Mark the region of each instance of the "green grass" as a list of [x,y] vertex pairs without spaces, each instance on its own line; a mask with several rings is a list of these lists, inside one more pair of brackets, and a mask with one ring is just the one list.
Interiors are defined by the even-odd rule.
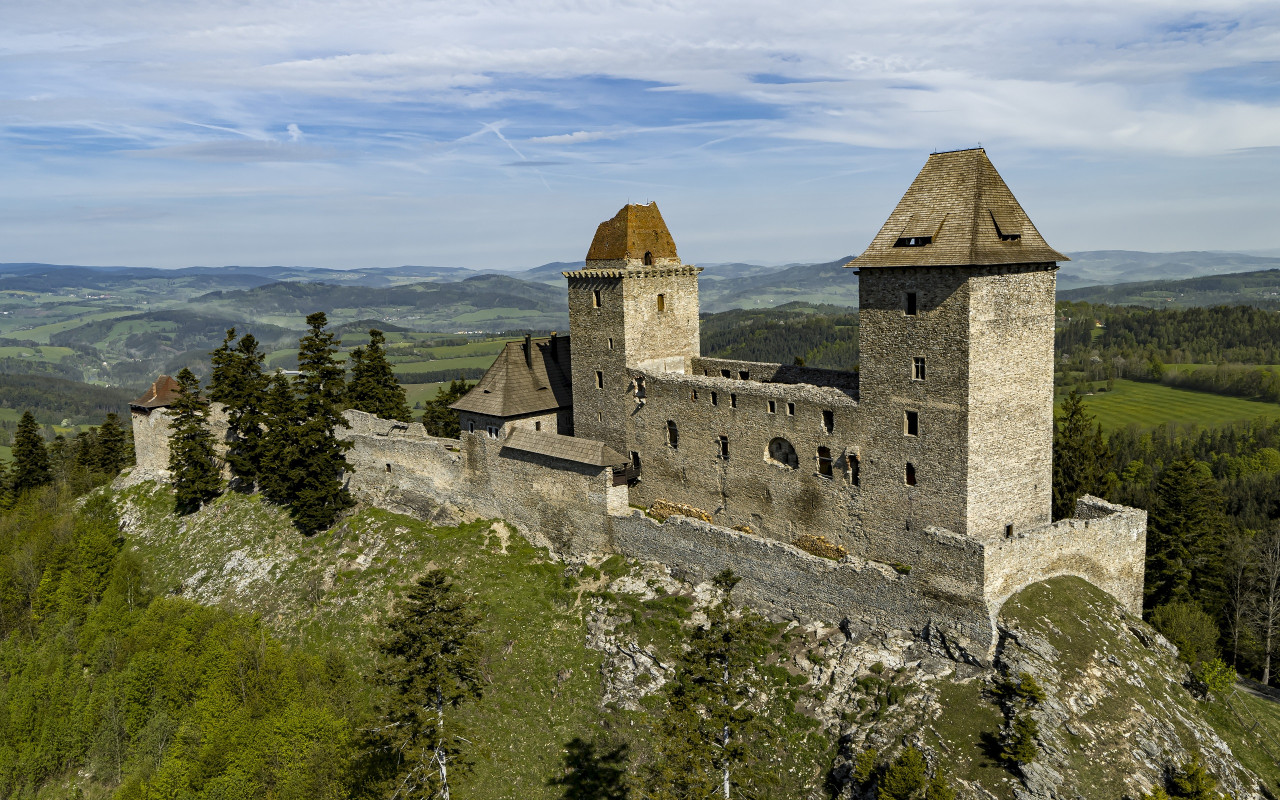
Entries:
[[6,346],[0,347],[0,358],[8,357],[29,358],[35,361],[45,361],[55,363],[59,363],[65,358],[74,354],[72,348],[48,346],[33,348],[14,346]]
[[1113,430],[1133,424],[1146,428],[1163,424],[1213,426],[1261,417],[1272,419],[1280,418],[1280,404],[1219,395],[1157,384],[1124,380],[1116,380],[1112,391],[1099,392],[1084,399],[1086,409],[1095,416],[1105,430]]
[[403,384],[402,387],[405,390],[408,403],[413,410],[415,403],[421,402],[425,404],[429,400],[434,399],[439,388],[443,386],[447,386],[449,382],[433,382],[435,383],[411,384]]
[[421,360],[405,362],[392,362],[393,370],[398,373],[409,372],[444,371],[459,369],[474,368],[487,369],[496,360],[494,355],[482,355],[469,357],[432,360]]
[[115,311],[97,312],[54,323],[37,326],[26,330],[7,329],[6,335],[14,338],[30,340],[42,343],[47,343],[51,335],[75,328],[90,322],[121,317],[139,313],[136,309]]

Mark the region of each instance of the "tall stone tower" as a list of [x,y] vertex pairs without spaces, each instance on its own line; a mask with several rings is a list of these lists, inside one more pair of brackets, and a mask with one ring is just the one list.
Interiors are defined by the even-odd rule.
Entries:
[[1057,262],[1068,259],[1047,245],[981,148],[933,154],[865,252],[847,265],[860,269],[860,392],[865,442],[862,453],[867,512],[886,531],[934,524],[985,540],[1010,535],[1023,527],[1051,521],[1054,306]]
[[582,270],[563,273],[568,281],[575,436],[601,440],[620,452],[627,453],[627,422],[636,407],[626,368],[638,368],[653,372],[688,373],[691,359],[699,355],[698,279],[701,268],[683,265],[656,203],[626,205],[611,219],[599,224]]

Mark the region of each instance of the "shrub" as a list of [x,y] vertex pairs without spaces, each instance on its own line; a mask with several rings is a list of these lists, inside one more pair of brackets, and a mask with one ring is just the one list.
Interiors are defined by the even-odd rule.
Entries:
[[1180,660],[1193,665],[1203,661],[1215,659],[1218,654],[1217,643],[1220,633],[1212,617],[1196,604],[1183,601],[1174,601],[1153,609],[1151,616],[1151,624],[1178,648]]
[[881,780],[876,800],[909,800],[925,787],[927,779],[925,761],[920,751],[913,747],[907,747],[887,768]]
[[1229,692],[1233,689],[1238,677],[1235,669],[1218,658],[1201,663],[1196,675],[1211,695],[1220,696]]
[[1007,762],[1019,764],[1029,764],[1034,762],[1040,753],[1036,740],[1039,732],[1037,722],[1025,711],[1018,711],[1002,738],[1002,746],[1001,755]]

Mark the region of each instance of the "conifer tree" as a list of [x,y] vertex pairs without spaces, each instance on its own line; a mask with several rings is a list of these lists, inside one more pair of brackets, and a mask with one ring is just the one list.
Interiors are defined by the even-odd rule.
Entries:
[[1060,414],[1055,420],[1053,450],[1053,519],[1063,519],[1073,515],[1078,498],[1087,494],[1106,496],[1117,479],[1107,474],[1112,458],[1101,430],[1094,417],[1086,411],[1081,394],[1073,390],[1065,400]]
[[216,459],[215,438],[207,426],[205,416],[205,404],[200,394],[199,380],[189,369],[183,368],[176,377],[180,390],[171,407],[172,414],[169,461],[169,469],[172,474],[175,493],[175,508],[180,514],[191,513],[218,496],[222,490],[221,471]]
[[25,411],[16,429],[12,448],[13,464],[12,489],[15,496],[53,481],[48,453],[39,427],[30,411]]
[[127,438],[116,413],[111,412],[97,429],[93,444],[91,469],[109,474],[118,474],[127,464]]
[[379,329],[369,329],[370,340],[367,348],[356,348],[351,354],[351,367],[347,393],[347,405],[351,408],[373,414],[384,419],[394,419],[409,422],[412,418],[403,387],[397,381],[385,353],[385,335]]
[[307,316],[309,331],[299,342],[299,374],[295,383],[298,396],[299,421],[294,429],[294,444],[298,455],[290,478],[293,483],[290,510],[295,523],[304,533],[310,534],[328,528],[342,511],[355,504],[342,480],[343,473],[348,466],[344,453],[351,445],[337,437],[337,429],[350,427],[341,411],[345,390],[342,367],[334,357],[339,343],[326,328],[328,319],[322,311]]
[[455,708],[482,697],[484,682],[480,667],[481,648],[477,633],[483,618],[467,606],[467,601],[442,570],[433,569],[418,581],[403,606],[388,623],[388,637],[378,646],[382,658],[374,679],[387,690],[380,709],[382,745],[396,763],[393,798],[450,798],[450,781],[470,768],[461,728],[450,717]]
[[585,740],[579,736],[567,743],[564,759],[565,773],[549,781],[550,785],[563,788],[562,800],[627,800],[631,797],[627,774],[628,749],[627,744]]
[[460,379],[449,382],[449,386],[442,386],[438,389],[435,397],[427,402],[421,418],[421,421],[429,435],[438,437],[459,438],[461,431],[457,412],[448,407],[464,396],[475,385]]
[[740,579],[727,569],[712,581],[722,594],[719,603],[708,611],[708,625],[695,630],[689,641],[690,649],[681,655],[673,678],[664,688],[668,709],[658,725],[654,757],[646,776],[646,792],[656,800],[677,800],[681,798],[719,796],[727,799],[739,794],[742,787],[760,786],[774,780],[769,770],[758,769],[759,763],[771,748],[774,733],[750,703],[767,689],[755,666],[768,650],[768,635],[765,620],[748,612],[735,615],[731,592]]
[[269,380],[264,402],[264,417],[267,428],[262,440],[262,461],[270,468],[264,468],[259,476],[259,487],[264,496],[273,503],[287,505],[293,501],[296,479],[293,475],[297,469],[298,453],[295,441],[295,431],[300,420],[298,407],[292,383],[282,374],[278,373]]
[[1157,483],[1155,501],[1150,514],[1147,543],[1146,604],[1150,608],[1177,600],[1186,601],[1211,599],[1221,593],[1221,549],[1224,538],[1225,520],[1222,497],[1217,483],[1207,466],[1193,460],[1189,452],[1184,452],[1181,457],[1171,463],[1163,470]]
[[233,476],[249,488],[258,481],[262,464],[265,415],[264,404],[268,381],[263,371],[264,354],[260,352],[256,338],[249,334],[243,335],[233,349],[232,344],[237,330],[230,328],[221,346],[211,354],[213,366],[210,388],[210,399],[225,405],[228,422],[228,445],[227,460]]

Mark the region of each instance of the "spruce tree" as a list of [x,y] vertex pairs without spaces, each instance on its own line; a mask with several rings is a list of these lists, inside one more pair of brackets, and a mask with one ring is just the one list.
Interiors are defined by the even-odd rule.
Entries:
[[734,613],[731,592],[740,579],[727,569],[712,581],[721,593],[720,601],[707,612],[708,624],[693,631],[688,648],[679,658],[673,679],[663,688],[668,707],[658,726],[654,757],[645,776],[646,794],[656,800],[677,800],[681,798],[718,796],[729,798],[740,794],[743,786],[758,790],[776,780],[769,769],[758,768],[773,746],[774,731],[753,707],[752,699],[764,695],[767,686],[755,668],[768,651],[767,622],[750,612]]
[[111,412],[97,429],[93,447],[91,468],[96,471],[113,475],[119,473],[127,464],[127,438],[116,413]]
[[1112,457],[1101,431],[1093,416],[1086,411],[1081,395],[1073,389],[1064,402],[1061,412],[1055,419],[1053,450],[1053,519],[1063,519],[1073,515],[1078,498],[1087,494],[1106,496],[1111,488],[1108,477],[1115,483],[1115,476],[1109,476],[1108,471]]
[[260,352],[256,338],[247,333],[232,347],[236,332],[232,327],[227,332],[221,346],[211,354],[213,368],[210,389],[210,399],[225,405],[228,422],[228,441],[227,461],[233,476],[246,487],[252,487],[259,479],[263,457],[265,413],[264,406],[268,380],[263,371],[264,354]]
[[290,510],[295,523],[304,533],[310,534],[329,528],[342,511],[355,504],[341,479],[348,465],[344,453],[351,445],[337,437],[337,429],[350,427],[341,411],[345,390],[342,367],[334,357],[339,343],[326,328],[328,320],[322,311],[307,316],[309,331],[299,342],[299,374],[296,380],[300,419],[293,432],[298,458],[291,475],[293,482]]
[[1221,594],[1221,552],[1225,531],[1224,502],[1216,481],[1206,465],[1193,460],[1189,452],[1184,452],[1181,457],[1169,464],[1161,473],[1156,489],[1156,498],[1150,513],[1147,542],[1146,587],[1146,606],[1150,608],[1175,601],[1211,600]]
[[403,387],[397,381],[391,366],[386,358],[384,333],[377,329],[369,329],[370,340],[367,348],[357,348],[351,352],[351,366],[347,394],[347,406],[386,419],[413,421]]
[[482,697],[484,682],[480,667],[481,647],[477,633],[483,618],[467,606],[467,601],[444,572],[434,568],[418,581],[403,606],[388,623],[388,635],[379,646],[381,659],[374,678],[386,690],[380,708],[382,746],[396,765],[396,798],[450,798],[450,782],[470,767],[462,731],[451,717],[453,709]]
[[435,397],[427,402],[421,420],[428,434],[432,436],[452,438],[460,438],[461,429],[457,412],[448,407],[463,397],[475,385],[460,379],[449,382],[448,386],[442,386],[438,389]]
[[564,758],[564,774],[551,779],[548,783],[562,789],[561,800],[628,800],[631,795],[627,776],[628,746],[624,743],[585,740],[579,736],[567,743]]
[[48,453],[39,427],[30,411],[26,411],[20,419],[15,434],[12,448],[13,466],[12,489],[15,496],[27,491],[52,482],[52,473]]
[[172,413],[169,462],[175,493],[175,508],[179,514],[191,513],[218,496],[222,490],[221,470],[216,458],[215,437],[207,426],[205,417],[206,407],[199,388],[199,380],[189,369],[183,368],[176,377],[180,390],[170,409]]
[[293,501],[296,480],[295,474],[299,458],[295,440],[297,427],[300,421],[298,407],[292,383],[283,374],[277,373],[269,380],[264,402],[264,417],[266,428],[262,442],[262,463],[269,466],[261,471],[258,484],[262,493],[269,501],[281,505],[288,505]]

